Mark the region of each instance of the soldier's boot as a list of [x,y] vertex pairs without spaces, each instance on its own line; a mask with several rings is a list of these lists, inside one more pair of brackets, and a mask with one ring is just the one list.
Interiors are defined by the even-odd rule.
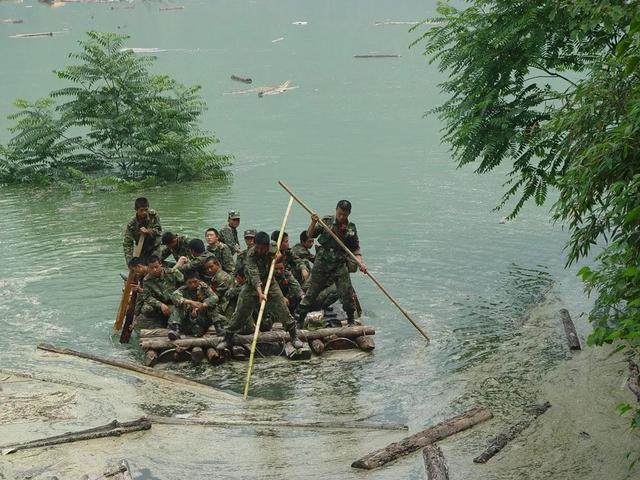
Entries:
[[290,336],[290,340],[295,349],[299,349],[303,347],[303,345],[302,341],[298,339],[298,334],[296,326],[294,326],[296,325],[292,326],[288,332]]
[[232,347],[234,342],[234,332],[226,331],[225,330],[223,340],[217,344],[216,349],[216,350],[221,351]]
[[169,330],[167,336],[169,340],[173,341],[177,340],[181,338],[180,331],[180,325],[175,323],[167,325]]
[[345,312],[347,316],[347,326],[355,326],[354,313],[354,311],[348,311],[346,312]]
[[298,307],[298,310],[296,318],[296,322],[299,329],[302,329],[304,326],[304,322],[309,311],[309,307],[305,305],[300,304]]
[[225,329],[223,322],[219,320],[213,323],[215,330],[217,336],[223,336],[223,340],[217,344],[216,349],[220,351],[226,349],[229,343],[227,341],[226,343],[227,333]]

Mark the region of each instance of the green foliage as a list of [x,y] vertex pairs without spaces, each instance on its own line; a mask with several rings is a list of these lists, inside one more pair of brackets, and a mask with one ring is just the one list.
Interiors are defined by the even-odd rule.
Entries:
[[[579,271],[587,290],[595,295],[595,304],[590,316],[594,329],[588,340],[593,345],[623,341],[637,359],[640,345],[640,81],[640,3],[621,0],[473,0],[463,11],[441,3],[438,18],[412,45],[424,45],[426,55],[450,76],[440,86],[450,99],[433,111],[445,122],[444,137],[452,146],[457,165],[475,164],[477,173],[485,173],[504,163],[512,165],[500,207],[510,200],[516,201],[510,215],[515,217],[526,202],[544,203],[550,188],[558,189],[559,197],[552,210],[553,218],[568,226],[567,265],[587,257],[596,244],[600,250],[593,267],[584,267]],[[635,409],[634,418],[640,419],[640,410]]]
[[0,180],[11,183],[55,184],[65,181],[75,182],[83,176],[82,184],[95,185],[96,178],[105,175],[128,182],[150,179],[154,181],[177,181],[222,178],[227,175],[225,168],[230,162],[230,157],[216,153],[212,148],[219,139],[199,128],[198,121],[206,106],[200,96],[200,86],[187,87],[167,76],[150,74],[148,68],[154,61],[154,57],[138,56],[123,46],[127,36],[110,33],[88,32],[88,40],[80,42],[81,52],[70,54],[70,58],[79,62],[54,73],[71,85],[50,93],[49,97],[32,103],[22,100],[16,102],[19,112],[10,116],[17,124],[9,130],[15,135],[0,154]]

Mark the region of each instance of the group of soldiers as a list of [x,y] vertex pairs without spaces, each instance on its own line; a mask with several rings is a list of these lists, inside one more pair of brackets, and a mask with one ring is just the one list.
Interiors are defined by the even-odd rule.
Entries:
[[[238,232],[240,213],[230,210],[226,226],[220,229],[208,228],[205,232],[205,241],[163,230],[157,213],[150,208],[148,200],[142,197],[135,200],[135,215],[125,227],[123,246],[128,268],[134,272],[134,283],[130,286],[136,295],[134,324],[138,327],[168,327],[171,340],[179,339],[182,334],[202,336],[213,326],[217,334],[224,339],[216,346],[220,351],[232,345],[234,334],[253,332],[260,303],[265,300],[265,319],[261,324],[261,330],[267,330],[278,321],[289,334],[295,348],[303,347],[297,335],[310,311],[326,309],[339,298],[346,314],[348,324],[353,326],[357,299],[351,283],[350,273],[367,268],[362,258],[356,226],[349,219],[352,204],[346,200],[339,201],[334,215],[324,217],[321,222],[318,214],[313,214],[308,228],[299,234],[299,243],[290,248],[288,234],[283,232],[279,253],[275,250],[280,231],[269,233],[252,229],[244,230],[245,249],[241,247]],[[357,261],[347,254],[322,224],[329,227],[354,255]],[[275,257],[274,276],[266,295],[265,288],[271,264]],[[136,245],[139,253],[134,257]]]

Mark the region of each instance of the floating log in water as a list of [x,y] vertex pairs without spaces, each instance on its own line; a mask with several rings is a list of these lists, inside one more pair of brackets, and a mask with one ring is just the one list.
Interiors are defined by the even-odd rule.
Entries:
[[171,7],[160,7],[159,10],[162,11],[173,11],[184,10],[185,7],[183,6],[175,6]]
[[371,53],[373,54],[362,54],[354,55],[354,58],[398,58],[401,56],[398,54],[375,54]]
[[[162,350],[172,348],[179,347],[187,349],[195,347],[215,347],[222,339],[222,337],[214,336],[209,336],[193,338],[183,338],[178,340],[172,341],[167,338],[165,333],[164,337],[140,337],[140,346],[144,349],[158,349]],[[351,327],[327,328],[315,330],[303,330],[299,331],[299,336],[300,340],[307,343],[315,339],[322,339],[333,336],[354,339],[360,336],[375,335],[375,328],[371,326],[355,326]],[[290,341],[289,334],[284,331],[273,330],[266,332],[260,332],[258,339],[258,343],[282,343]],[[253,339],[253,335],[234,335],[234,345],[249,345]],[[161,332],[167,332],[169,330],[153,329],[154,334]]]
[[406,438],[398,442],[393,443],[381,449],[375,451],[363,457],[352,463],[352,468],[359,468],[368,470],[380,467],[400,457],[411,453],[423,448],[428,445],[474,426],[479,423],[483,422],[492,418],[491,412],[484,408],[476,407],[458,416],[454,417]]
[[191,360],[194,365],[195,365],[201,364],[205,357],[205,353],[201,347],[194,347],[191,351]]
[[285,92],[291,90],[299,88],[298,86],[291,86],[291,81],[287,80],[281,84],[274,86],[260,87],[238,91],[232,92],[227,92],[223,95],[239,95],[253,93],[257,93],[259,97],[266,95],[277,95]]
[[639,403],[640,401],[640,370],[637,364],[633,361],[629,361],[629,377],[627,383],[628,388],[636,397]]
[[115,420],[108,424],[102,426],[76,432],[69,432],[59,435],[27,442],[12,444],[0,447],[3,455],[9,454],[21,450],[49,446],[85,440],[89,440],[111,436],[116,436],[137,431],[146,430],[151,429],[151,422],[145,417],[129,422],[119,422]]
[[20,19],[0,19],[0,23],[5,24],[22,24],[24,20]]
[[223,427],[233,426],[244,427],[249,426],[287,428],[307,428],[316,429],[320,428],[335,429],[353,429],[376,430],[407,430],[408,426],[396,423],[387,423],[360,421],[345,421],[347,422],[333,421],[329,422],[321,421],[310,422],[306,421],[259,420],[225,420],[201,418],[183,418],[154,416],[150,416],[149,420],[153,423],[157,424],[180,425],[224,426]]
[[431,444],[423,448],[423,458],[428,480],[449,480],[448,469],[442,451],[436,444]]
[[38,376],[34,374],[25,372],[19,372],[11,370],[4,369],[0,369],[0,372],[11,375],[30,379],[43,382],[63,385],[71,387],[99,391],[103,388],[95,386],[62,379],[57,379],[50,377],[44,377]]
[[375,347],[375,343],[373,337],[369,336],[359,336],[361,337],[356,337],[355,341],[359,348],[364,351],[372,351]]
[[409,25],[413,26],[418,24],[422,22],[416,21],[390,21],[386,20],[388,21],[378,21],[373,24],[376,26],[397,25]]
[[564,308],[560,310],[560,314],[561,318],[564,328],[570,350],[581,350],[580,342],[573,322],[568,311]]
[[227,395],[231,398],[236,399],[236,396],[229,393],[218,390],[209,385],[166,372],[160,371],[149,367],[136,364],[107,357],[85,353],[66,348],[53,346],[48,344],[39,344],[36,348],[46,351],[83,358],[116,367],[128,370],[185,385],[197,387],[206,387],[213,390],[221,394]]
[[477,457],[473,459],[474,463],[485,463],[504,448],[510,440],[512,440],[528,427],[536,418],[546,412],[551,405],[548,401],[543,404],[534,406],[531,410],[532,416],[521,420],[512,426],[506,431],[490,439],[487,449]]
[[145,352],[145,357],[144,355],[143,365],[150,367],[152,367],[157,363],[158,359],[158,353],[154,350],[148,350],[146,351]]
[[243,83],[250,84],[252,83],[252,79],[247,77],[243,77],[233,74],[232,74],[230,78],[235,81],[241,82]]
[[303,347],[296,349],[291,342],[286,342],[284,345],[285,355],[291,360],[307,360],[311,358],[311,350],[307,344],[303,344]]
[[66,31],[52,31],[50,32],[40,32],[34,33],[18,34],[9,36],[9,38],[33,38],[48,37],[52,37],[57,35],[61,35],[67,33]]
[[314,339],[309,343],[310,347],[314,354],[318,355],[318,356],[322,355],[325,349],[325,346],[323,341],[319,339]]

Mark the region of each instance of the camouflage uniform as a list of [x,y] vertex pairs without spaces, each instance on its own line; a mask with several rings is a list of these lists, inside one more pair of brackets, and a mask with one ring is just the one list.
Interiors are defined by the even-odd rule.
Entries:
[[205,276],[204,278],[212,290],[219,298],[218,311],[223,315],[226,310],[228,301],[226,295],[228,291],[234,287],[235,282],[233,276],[222,270],[220,270],[212,277]]
[[214,256],[212,253],[206,250],[199,255],[195,257],[191,257],[189,261],[182,266],[179,270],[182,272],[186,272],[188,270],[194,270],[199,273],[200,277],[206,277],[206,272],[204,268],[204,265],[208,259]]
[[[265,285],[272,260],[275,253],[275,243],[272,242],[270,250],[267,255],[258,255],[253,247],[247,252],[246,269],[247,282],[240,292],[236,309],[231,319],[230,326],[226,329],[230,332],[237,333],[251,330],[252,314],[260,305],[259,298],[256,291],[257,287]],[[289,330],[295,326],[287,307],[283,295],[277,282],[271,282],[267,298],[266,310],[275,322],[281,322],[285,330]]]
[[156,250],[160,245],[162,230],[159,217],[155,210],[150,209],[148,212],[148,218],[143,221],[139,221],[135,215],[128,223],[124,230],[123,248],[126,261],[128,263],[134,255],[134,244],[137,244],[140,236],[140,227],[146,227],[151,233],[146,236],[140,256],[147,260]]
[[145,325],[157,323],[164,325],[166,321],[166,317],[161,313],[161,304],[168,305],[172,310],[173,300],[173,293],[182,283],[184,276],[178,271],[164,269],[160,277],[156,277],[149,274],[144,278],[144,289],[138,296],[141,306],[139,311],[141,318],[137,319],[136,323]]
[[291,272],[285,269],[285,270],[282,276],[274,275],[274,279],[278,284],[283,295],[289,302],[288,307],[290,312],[293,313],[297,308],[303,295],[302,288]]
[[160,245],[154,253],[157,256],[163,261],[165,261],[171,254],[176,261],[182,256],[192,259],[193,258],[188,247],[188,244],[190,240],[187,236],[178,235],[177,237],[178,243],[175,249],[171,249],[166,245]]
[[213,256],[219,260],[223,270],[228,273],[233,273],[235,265],[233,258],[233,252],[229,246],[219,241],[215,246],[207,245],[207,251],[211,253]]
[[296,280],[300,283],[302,282],[302,271],[306,266],[304,260],[300,258],[295,254],[293,252],[291,248],[281,251],[282,255],[282,262],[287,270],[292,273]]
[[[196,336],[203,336],[207,331],[219,318],[217,311],[217,307],[218,297],[205,282],[200,281],[196,290],[190,290],[186,285],[177,289],[172,295],[174,307],[168,322],[168,326],[179,325],[182,332]],[[208,308],[199,311],[196,317],[192,317],[192,307],[185,302],[186,299],[204,303]]]
[[228,224],[219,230],[219,237],[220,241],[227,245],[230,249],[232,253],[235,253],[240,247],[239,239],[237,229],[232,227],[228,225]]
[[[301,313],[306,312],[316,303],[321,292],[333,283],[335,284],[339,298],[348,317],[353,318],[355,307],[353,299],[353,289],[347,264],[347,255],[328,232],[320,224],[316,224],[316,236],[320,245],[314,263],[307,292],[301,303]],[[322,219],[354,254],[360,254],[359,241],[355,224],[351,222],[344,226],[338,224],[334,216],[327,216]]]
[[306,266],[310,269],[315,259],[315,255],[308,249],[300,243],[298,243],[291,249],[294,255],[303,260]]
[[246,249],[242,251],[237,255],[234,273],[236,274],[242,270],[244,270],[246,263],[246,258],[248,250],[249,249]]

